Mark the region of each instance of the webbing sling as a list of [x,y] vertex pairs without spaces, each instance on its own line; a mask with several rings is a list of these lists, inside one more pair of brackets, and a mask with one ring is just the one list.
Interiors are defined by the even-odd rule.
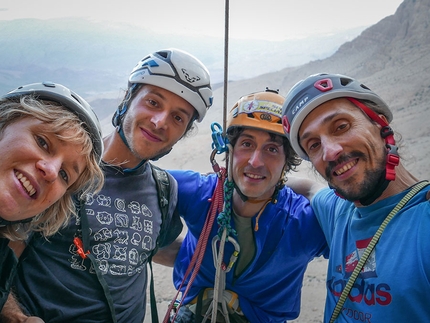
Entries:
[[[156,305],[154,285],[152,263],[152,257],[157,252],[159,244],[164,241],[166,233],[166,220],[169,208],[170,196],[170,182],[166,171],[159,168],[151,164],[149,164],[152,170],[152,174],[156,183],[158,197],[158,201],[162,216],[162,220],[159,234],[156,241],[156,245],[148,259],[149,266],[151,271],[150,282],[150,292],[151,314],[153,323],[158,323],[158,314]],[[98,279],[103,289],[110,311],[113,323],[117,322],[115,314],[115,310],[112,297],[110,293],[109,288],[98,266],[96,259],[90,251],[89,236],[90,238],[88,219],[85,210],[85,201],[81,199],[79,212],[81,219],[82,241],[84,250],[86,251],[85,256],[91,260]]]
[[425,187],[430,184],[428,181],[423,181],[416,184],[400,201],[392,210],[382,223],[368,245],[349,279],[337,303],[330,319],[329,323],[333,323],[337,318],[349,294],[354,283],[362,269],[364,265],[377,243],[382,233],[387,225],[391,220],[407,203],[412,197],[416,195],[419,191]]

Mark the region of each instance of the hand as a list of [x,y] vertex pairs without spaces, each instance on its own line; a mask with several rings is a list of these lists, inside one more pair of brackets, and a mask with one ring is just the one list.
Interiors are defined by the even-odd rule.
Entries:
[[40,318],[32,316],[33,317],[29,317],[22,323],[44,323],[44,321]]
[[41,318],[33,316],[27,317],[29,316],[25,315],[18,303],[12,291],[8,296],[7,300],[1,311],[0,318],[0,323],[45,323]]

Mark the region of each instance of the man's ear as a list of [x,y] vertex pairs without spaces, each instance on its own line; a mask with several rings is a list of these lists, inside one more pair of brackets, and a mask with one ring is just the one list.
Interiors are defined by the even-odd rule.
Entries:
[[384,123],[385,121],[388,125],[389,123],[385,115],[381,114],[377,115],[382,119],[384,120]]

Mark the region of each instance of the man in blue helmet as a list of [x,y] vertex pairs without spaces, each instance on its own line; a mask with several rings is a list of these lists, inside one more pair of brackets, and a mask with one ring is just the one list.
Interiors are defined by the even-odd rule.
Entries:
[[[147,265],[155,250],[168,245],[177,238],[183,228],[180,219],[174,212],[177,199],[177,183],[170,175],[165,175],[164,181],[170,181],[170,191],[159,200],[155,178],[149,160],[155,160],[168,153],[176,142],[186,134],[196,120],[201,122],[212,103],[212,93],[208,71],[200,61],[188,53],[177,49],[165,49],[148,55],[135,66],[128,79],[128,89],[112,120],[115,130],[104,138],[105,151],[102,157],[105,176],[105,184],[100,193],[87,196],[85,201],[80,203],[79,215],[66,227],[48,241],[37,235],[30,242],[22,255],[15,286],[16,294],[26,314],[37,316],[48,322],[107,322],[142,323],[145,317],[147,276]],[[168,216],[162,220],[162,207],[168,207]],[[160,253],[154,255],[154,260],[162,261]]]
[[430,293],[430,260],[428,253],[430,242],[428,235],[430,228],[430,188],[427,181],[420,181],[407,171],[400,161],[393,132],[390,126],[393,116],[386,103],[366,86],[351,77],[335,74],[315,74],[297,83],[290,91],[283,106],[283,124],[285,132],[295,150],[301,157],[310,161],[318,172],[326,179],[330,187],[317,192],[311,203],[330,246],[330,255],[327,278],[327,295],[324,322],[427,322],[430,315],[428,300]]

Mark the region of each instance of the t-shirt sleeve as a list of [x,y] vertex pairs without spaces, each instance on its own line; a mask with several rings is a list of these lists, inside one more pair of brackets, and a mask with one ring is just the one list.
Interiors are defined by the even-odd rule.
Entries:
[[215,186],[216,186],[217,176],[214,174],[207,175],[188,170],[169,170],[169,172],[176,180],[178,184],[178,200],[177,209],[180,215],[186,221],[187,225],[200,224],[204,223],[209,208],[211,203],[211,200]]
[[334,227],[336,219],[336,212],[335,210],[338,197],[334,193],[332,189],[328,188],[325,188],[316,193],[316,194],[312,200],[311,205],[322,229],[329,245],[332,240]]

